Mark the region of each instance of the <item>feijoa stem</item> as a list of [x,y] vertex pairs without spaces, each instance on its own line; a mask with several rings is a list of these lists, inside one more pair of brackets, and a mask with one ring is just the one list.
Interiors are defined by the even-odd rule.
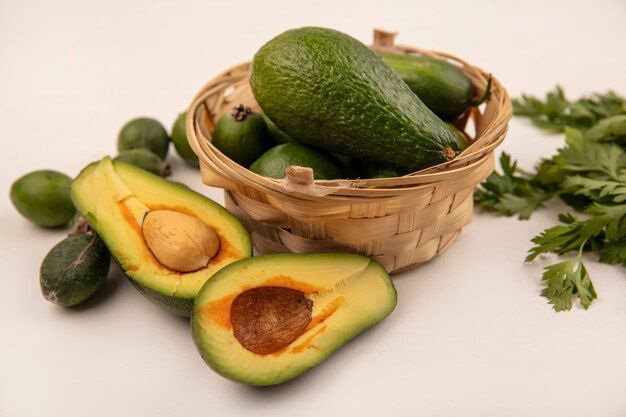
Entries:
[[252,112],[251,108],[242,104],[237,105],[239,106],[234,107],[232,113],[231,111],[231,116],[237,121],[243,121]]
[[72,228],[68,236],[75,236],[87,234],[92,234],[92,230],[85,217],[84,216],[80,216]]

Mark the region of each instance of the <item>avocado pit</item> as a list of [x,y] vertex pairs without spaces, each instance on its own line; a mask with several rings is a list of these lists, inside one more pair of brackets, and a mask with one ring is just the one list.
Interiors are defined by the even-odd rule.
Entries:
[[214,230],[198,218],[172,210],[152,210],[145,215],[142,225],[142,232],[147,246],[160,263],[173,270],[181,272],[190,272],[206,267],[219,250],[220,242],[218,237]]
[[234,336],[245,349],[257,354],[264,355],[273,353],[285,348],[304,333],[312,319],[312,300],[306,296],[304,292],[290,288],[269,286],[271,287],[258,287],[244,291],[235,298],[230,308],[230,319]]

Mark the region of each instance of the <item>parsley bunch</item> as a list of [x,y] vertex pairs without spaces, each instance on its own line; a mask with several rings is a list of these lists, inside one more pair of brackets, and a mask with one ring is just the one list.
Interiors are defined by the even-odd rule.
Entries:
[[532,261],[541,253],[553,253],[559,255],[574,254],[569,258],[545,268],[542,280],[544,288],[541,293],[556,311],[570,310],[575,297],[585,310],[598,297],[583,261],[583,251],[593,251],[601,262],[626,266],[626,99],[612,92],[594,95],[574,101],[567,100],[561,88],[557,87],[554,91],[548,93],[545,100],[527,96],[513,102],[516,115],[528,117],[534,124],[551,131],[565,131],[565,145],[550,158],[543,159],[533,172],[525,172],[504,152],[500,159],[501,173],[495,172],[476,190],[475,201],[487,210],[510,216],[516,215],[521,219],[527,219],[553,197],[559,197],[580,214],[563,213],[559,216],[560,224],[545,230],[531,241],[535,244],[530,250],[525,261]]

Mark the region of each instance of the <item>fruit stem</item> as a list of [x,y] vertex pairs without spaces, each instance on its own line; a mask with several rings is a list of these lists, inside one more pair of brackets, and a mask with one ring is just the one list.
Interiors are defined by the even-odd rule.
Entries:
[[454,159],[456,156],[457,155],[455,151],[450,146],[446,146],[444,149],[444,153],[446,157],[450,160]]
[[164,162],[163,163],[161,169],[163,179],[164,178],[170,176],[172,171],[171,172],[171,167],[168,163]]
[[85,217],[81,216],[82,217],[79,217],[69,234],[69,236],[76,236],[81,235],[88,234],[92,232],[92,230]]
[[242,104],[237,105],[239,106],[234,107],[232,113],[231,111],[231,116],[237,121],[242,121],[252,112],[251,108]]

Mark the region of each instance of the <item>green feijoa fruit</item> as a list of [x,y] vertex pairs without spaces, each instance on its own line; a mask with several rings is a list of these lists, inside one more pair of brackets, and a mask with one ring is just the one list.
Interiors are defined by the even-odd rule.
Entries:
[[177,152],[186,163],[192,166],[199,167],[199,161],[197,155],[193,151],[188,141],[185,129],[185,124],[186,112],[179,114],[172,128],[171,138]]
[[364,161],[361,166],[360,173],[362,178],[388,178],[397,177],[402,175],[397,169],[386,167],[381,166],[372,162]]
[[218,121],[212,134],[212,143],[223,153],[231,159],[241,165],[247,167],[266,151],[271,147],[272,143],[266,123],[261,115],[252,111],[249,107],[239,105],[233,109],[231,113],[223,115]]
[[250,166],[250,170],[260,175],[272,178],[280,179],[285,177],[285,170],[290,166],[296,166],[309,167],[313,169],[315,179],[325,180],[350,178],[350,174],[344,167],[341,162],[328,153],[316,150],[304,145],[293,143],[288,143],[275,146],[266,152]]
[[113,160],[124,162],[135,166],[162,177],[170,176],[171,172],[169,165],[159,158],[158,156],[151,152],[143,149],[134,149],[120,152],[118,156]]
[[287,143],[296,143],[297,141],[277,127],[273,121],[266,115],[262,114],[267,126],[270,135],[274,142],[278,144]]
[[166,158],[168,151],[170,138],[161,123],[154,119],[145,117],[141,117],[132,120],[125,124],[118,135],[118,152],[135,149],[144,149],[152,152],[162,159]]
[[102,240],[92,232],[69,236],[53,247],[43,260],[40,270],[40,283],[43,296],[51,302],[67,307],[79,304],[91,297],[105,282],[110,265],[110,254]]
[[10,197],[12,202],[19,213],[37,225],[44,227],[58,227],[67,224],[75,213],[75,209],[70,198],[70,187],[73,180],[66,175],[55,171],[47,170],[38,170],[25,175],[14,182],[11,188]]

